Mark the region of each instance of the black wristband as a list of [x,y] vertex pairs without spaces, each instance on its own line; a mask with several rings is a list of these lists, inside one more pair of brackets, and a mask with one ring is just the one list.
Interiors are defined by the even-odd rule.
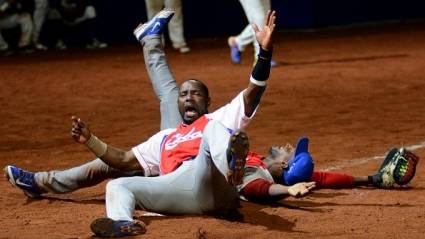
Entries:
[[257,81],[265,81],[269,78],[271,65],[272,50],[267,51],[261,48],[261,45],[260,48],[260,52],[259,52],[257,61],[253,69],[252,74],[252,78]]
[[260,49],[259,51],[258,58],[262,58],[271,60],[272,58],[273,49],[269,50],[264,50],[260,44]]

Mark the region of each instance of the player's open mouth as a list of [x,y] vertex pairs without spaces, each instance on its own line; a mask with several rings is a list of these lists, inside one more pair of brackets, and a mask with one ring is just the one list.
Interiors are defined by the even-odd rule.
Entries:
[[185,115],[188,117],[192,118],[198,115],[198,113],[195,108],[196,107],[188,106],[186,107],[185,108]]

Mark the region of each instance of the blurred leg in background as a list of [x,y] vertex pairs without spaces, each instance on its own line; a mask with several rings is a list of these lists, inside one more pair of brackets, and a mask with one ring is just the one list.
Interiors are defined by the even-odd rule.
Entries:
[[186,41],[184,37],[184,29],[182,9],[182,0],[145,0],[148,20],[152,19],[156,14],[164,8],[173,9],[175,13],[168,26],[168,33],[174,49],[178,50],[181,53],[186,53],[190,51],[190,49],[187,45]]

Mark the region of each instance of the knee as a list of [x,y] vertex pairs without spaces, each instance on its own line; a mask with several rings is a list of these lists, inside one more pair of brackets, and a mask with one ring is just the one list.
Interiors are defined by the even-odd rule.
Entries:
[[257,24],[258,27],[263,27],[265,23],[266,14],[257,14],[253,15],[251,20],[252,20],[253,23]]
[[[173,107],[176,106],[177,108],[177,101],[179,93],[179,87],[176,85],[178,84],[169,84],[161,86],[162,90],[162,91],[157,93],[161,94],[160,95],[160,101],[165,104],[170,105]],[[173,81],[175,82],[174,78]]]
[[95,8],[92,6],[87,6],[85,10],[84,16],[88,19],[92,19],[96,18],[97,15],[96,12]]
[[32,19],[30,14],[28,13],[22,13],[18,15],[20,16],[18,17],[22,20],[20,21],[27,22],[31,22],[31,18]]
[[19,16],[20,22],[21,27],[22,27],[29,30],[30,31],[32,31],[32,27],[33,27],[31,15],[28,13],[24,13]]
[[48,0],[36,0],[35,3],[35,8],[38,9],[43,9],[41,10],[47,9],[49,4],[48,5]]
[[181,13],[181,11],[182,1],[180,0],[175,0],[173,1],[166,1],[165,3],[165,7],[167,8],[174,9],[176,13]]
[[106,194],[109,195],[120,192],[121,191],[125,188],[124,184],[121,179],[116,179],[109,181],[106,186]]

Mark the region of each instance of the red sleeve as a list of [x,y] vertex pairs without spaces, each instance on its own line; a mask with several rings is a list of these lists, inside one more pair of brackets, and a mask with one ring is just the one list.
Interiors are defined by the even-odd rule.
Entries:
[[270,198],[269,191],[270,186],[274,183],[272,183],[264,179],[259,178],[249,183],[243,188],[241,193],[245,196],[250,199],[255,199],[259,200],[263,199]]
[[316,187],[317,189],[324,188],[330,189],[353,188],[355,185],[354,177],[350,175],[346,174],[333,172],[315,171],[312,176],[311,181],[317,182],[316,183]]

